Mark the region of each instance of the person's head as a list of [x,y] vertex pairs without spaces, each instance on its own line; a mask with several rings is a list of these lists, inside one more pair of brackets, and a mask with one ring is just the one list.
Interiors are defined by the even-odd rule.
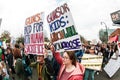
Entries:
[[39,54],[38,56],[37,54],[37,62],[41,62],[40,63],[44,62],[44,55],[43,54]]
[[15,48],[19,48],[19,44],[15,44]]
[[6,51],[7,49],[7,54],[12,53],[12,48],[8,47],[7,47]]
[[90,53],[93,54],[95,53],[95,48],[96,47],[92,46],[91,47],[89,50]]
[[44,62],[44,58],[47,58],[48,57],[48,53],[47,49],[44,48],[43,51],[43,53],[37,55],[37,60],[38,62],[43,63]]
[[76,66],[76,61],[75,52],[73,51],[64,51],[63,56],[63,64],[67,65],[71,64],[75,66]]

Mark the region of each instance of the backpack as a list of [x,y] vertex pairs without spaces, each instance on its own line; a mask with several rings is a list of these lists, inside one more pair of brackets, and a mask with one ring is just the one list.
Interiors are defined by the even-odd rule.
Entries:
[[22,63],[24,68],[25,75],[27,76],[31,76],[32,74],[32,70],[30,66],[26,64],[26,63],[25,59],[22,59]]

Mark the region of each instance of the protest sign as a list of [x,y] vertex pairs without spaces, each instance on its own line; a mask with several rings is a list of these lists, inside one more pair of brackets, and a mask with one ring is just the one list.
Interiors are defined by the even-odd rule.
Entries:
[[30,17],[27,18],[25,22],[24,33],[24,37],[25,51],[26,54],[43,54],[44,39],[43,32],[43,23],[44,13],[42,12],[43,13],[39,13]]
[[47,16],[47,21],[49,25],[50,30],[50,34],[51,40],[53,43],[55,47],[56,52],[57,51],[66,50],[76,50],[80,49],[81,45],[80,37],[76,31],[75,26],[73,21],[72,16],[70,12],[70,10],[67,4],[66,3],[58,7],[52,12]]
[[100,71],[101,69],[103,58],[104,57],[92,54],[84,54],[82,58],[81,63],[82,64],[86,67],[85,68],[96,70]]
[[11,37],[11,42],[10,43],[12,48],[14,48],[15,42],[16,44],[16,39],[13,37]]
[[116,58],[116,55],[114,54],[107,64],[104,68],[105,72],[107,73],[110,78],[117,72],[120,67],[120,57],[118,57],[117,60],[116,60],[112,58]]

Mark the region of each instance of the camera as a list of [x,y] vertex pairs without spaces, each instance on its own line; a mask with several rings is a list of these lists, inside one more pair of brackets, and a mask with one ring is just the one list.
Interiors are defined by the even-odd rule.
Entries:
[[50,48],[46,43],[45,45],[45,49],[50,50]]

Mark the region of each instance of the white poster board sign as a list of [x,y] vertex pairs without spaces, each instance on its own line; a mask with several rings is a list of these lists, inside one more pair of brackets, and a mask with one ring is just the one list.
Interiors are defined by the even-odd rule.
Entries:
[[49,24],[50,32],[51,41],[53,42],[54,46],[56,51],[71,50],[76,50],[80,49],[81,45],[80,37],[76,31],[72,16],[70,12],[70,10],[67,4],[66,3],[58,7],[52,12],[48,15],[47,16],[47,23]]
[[96,70],[100,71],[101,69],[103,58],[103,56],[100,56],[92,54],[84,54],[82,58],[81,63],[82,64],[86,67],[85,68]]
[[115,54],[114,54],[107,64],[104,68],[105,72],[107,73],[109,77],[111,77],[117,72],[120,67],[120,58],[119,56],[117,60],[113,59],[111,59],[116,57]]
[[25,22],[24,33],[24,37],[25,51],[26,54],[43,54],[44,41],[43,30],[43,25],[44,13],[42,12],[40,13],[39,13],[27,18]]

